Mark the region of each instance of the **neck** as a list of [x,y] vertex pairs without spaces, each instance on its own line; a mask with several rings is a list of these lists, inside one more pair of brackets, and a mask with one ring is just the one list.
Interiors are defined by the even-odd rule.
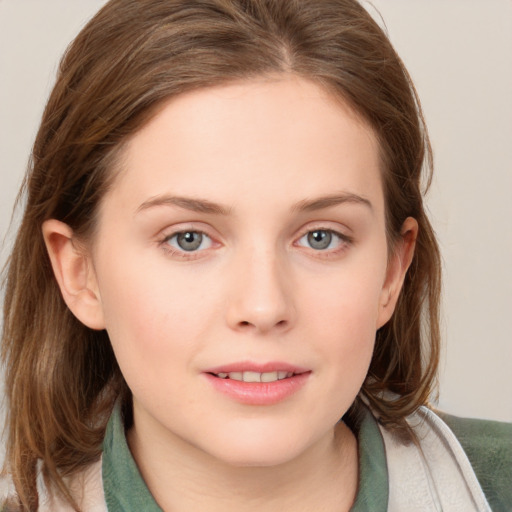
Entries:
[[191,512],[208,510],[213,512],[231,510],[281,512],[291,510],[295,512],[315,510],[321,510],[325,512],[349,510],[355,499],[358,479],[357,444],[355,437],[347,426],[340,422],[335,429],[294,459],[281,464],[270,466],[246,467],[234,466],[211,456],[186,443],[175,440],[162,446],[146,441],[153,439],[133,427],[128,433],[129,445],[146,484],[163,511],[186,510]]

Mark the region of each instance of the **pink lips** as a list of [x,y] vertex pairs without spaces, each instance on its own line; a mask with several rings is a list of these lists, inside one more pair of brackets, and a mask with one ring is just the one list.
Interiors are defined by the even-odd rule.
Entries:
[[[249,362],[238,362],[209,369],[203,373],[208,381],[216,390],[241,403],[249,405],[271,405],[276,404],[290,397],[302,388],[311,374],[310,370],[285,363],[275,362],[260,364]],[[277,372],[282,376],[285,372],[287,377],[269,382],[246,382],[224,377],[224,375],[234,373],[253,372],[261,374],[266,374]]]

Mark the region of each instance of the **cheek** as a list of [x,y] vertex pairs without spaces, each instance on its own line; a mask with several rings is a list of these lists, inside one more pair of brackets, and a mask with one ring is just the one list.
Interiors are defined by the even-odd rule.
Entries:
[[317,347],[322,353],[322,357],[330,359],[334,364],[325,368],[331,372],[330,378],[333,386],[339,386],[357,392],[365,377],[372,357],[379,315],[381,290],[385,277],[385,269],[383,265],[374,265],[369,261],[361,265],[348,266],[344,269],[327,277],[323,282],[317,282],[315,286],[307,282],[303,292],[302,322],[310,326],[311,334],[317,341]]
[[318,339],[327,340],[323,348],[325,357],[329,357],[334,363],[333,370],[341,369],[339,376],[345,383],[352,381],[363,381],[372,356],[376,333],[377,309],[375,305],[375,297],[372,293],[369,301],[367,296],[363,296],[360,289],[354,290],[352,294],[348,287],[343,294],[339,294],[328,304],[324,302],[324,307],[318,310],[318,322],[317,327]]
[[98,270],[101,300],[105,318],[106,327],[120,366],[127,379],[130,374],[142,373],[143,367],[155,372],[161,367],[165,366],[165,370],[186,366],[186,360],[201,349],[201,344],[205,338],[204,333],[208,328],[212,310],[217,310],[212,305],[214,298],[208,293],[209,288],[186,272],[169,272],[169,265],[161,264],[149,265],[135,257],[129,258],[126,254],[104,260],[113,263],[108,263]]
[[376,328],[380,309],[380,303],[382,288],[385,278],[385,265],[377,265],[372,261],[358,261],[353,265],[348,265],[338,271],[329,273],[318,282],[306,284],[304,291],[304,302],[308,304],[304,309],[306,315],[317,324],[317,328],[339,334],[340,339],[358,339],[362,340],[375,337]]
[[373,286],[362,287],[360,281],[354,286],[348,278],[331,283],[330,293],[317,293],[309,298],[307,311],[303,316],[303,321],[307,328],[310,336],[314,341],[314,356],[317,363],[316,379],[318,383],[317,395],[311,399],[310,415],[306,422],[320,421],[322,425],[334,425],[350,407],[358,394],[367,375],[373,352],[375,340],[376,304],[378,294]]

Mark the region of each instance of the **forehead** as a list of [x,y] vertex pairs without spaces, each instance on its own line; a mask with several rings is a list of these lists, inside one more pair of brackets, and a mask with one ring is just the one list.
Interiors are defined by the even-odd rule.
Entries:
[[139,205],[149,198],[165,193],[200,196],[214,201],[235,203],[252,198],[269,205],[277,202],[298,201],[317,195],[336,192],[348,192],[370,198],[377,208],[382,207],[379,149],[376,138],[371,128],[345,104],[311,81],[292,76],[284,78],[262,78],[197,90],[176,97],[165,103],[153,119],[130,138],[124,149],[122,170],[111,193]]

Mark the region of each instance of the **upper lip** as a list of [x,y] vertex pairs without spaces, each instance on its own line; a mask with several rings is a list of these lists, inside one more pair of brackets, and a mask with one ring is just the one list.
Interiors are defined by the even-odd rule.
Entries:
[[295,374],[305,373],[311,370],[284,362],[270,362],[260,363],[248,361],[243,361],[241,362],[236,362],[225,364],[205,370],[205,373],[219,374],[220,373],[243,372],[250,371],[260,373],[267,373],[280,371],[291,372]]

